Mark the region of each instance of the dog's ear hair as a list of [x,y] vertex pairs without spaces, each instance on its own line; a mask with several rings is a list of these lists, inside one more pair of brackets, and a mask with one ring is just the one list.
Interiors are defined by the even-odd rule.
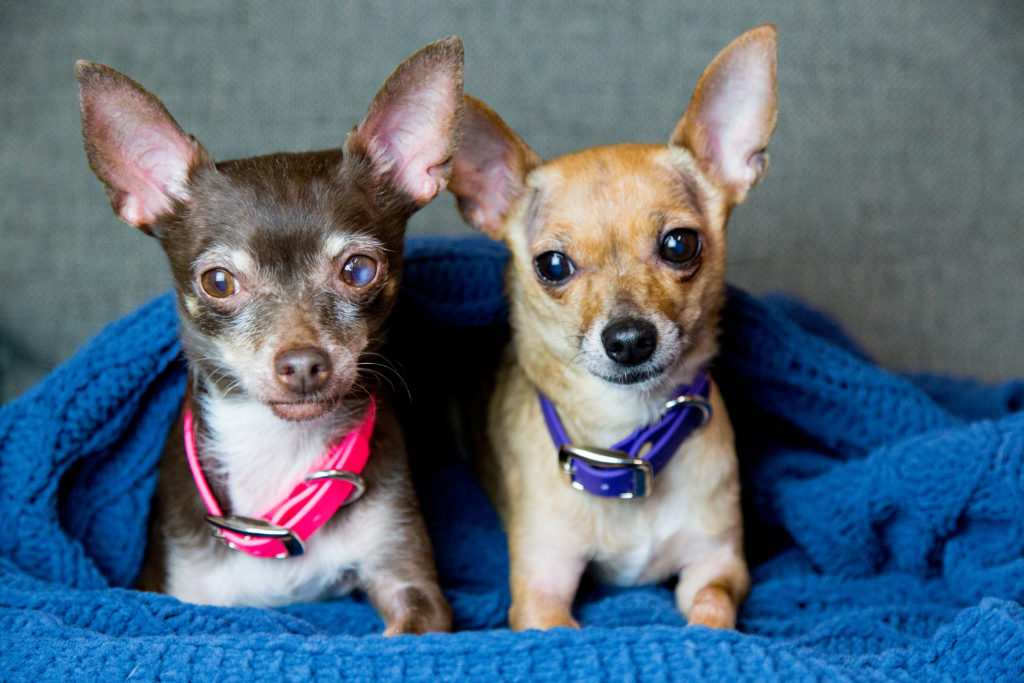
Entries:
[[98,63],[79,61],[74,69],[79,83],[83,139],[90,166],[105,186],[114,212],[127,223],[149,233],[159,218],[174,212],[176,203],[190,203],[189,178],[194,168],[202,164],[212,164],[210,157],[196,139],[186,135],[157,98],[120,72]]
[[459,141],[463,111],[463,47],[459,37],[451,36],[426,46],[411,56],[395,69],[375,96],[364,119],[347,138],[344,149],[349,153],[366,155],[372,165],[377,176],[386,179],[394,189],[410,198],[417,208],[429,202],[447,185],[452,156]]
[[462,142],[454,157],[452,175],[449,188],[457,197],[457,208],[467,224],[496,239],[503,238],[503,221],[511,204],[523,193],[526,174],[539,163],[539,158],[499,116],[482,102],[467,94]]
[[687,109],[671,136],[670,144],[684,146],[691,151],[704,171],[726,190],[731,202],[739,203],[764,174],[768,166],[767,144],[777,120],[777,32],[774,25],[766,24],[742,34],[717,55],[700,78]]

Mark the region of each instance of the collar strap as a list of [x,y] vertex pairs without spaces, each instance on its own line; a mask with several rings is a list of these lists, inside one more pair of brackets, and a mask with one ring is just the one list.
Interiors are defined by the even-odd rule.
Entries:
[[660,421],[640,428],[628,437],[607,449],[572,444],[561,422],[555,407],[546,396],[538,392],[541,408],[549,433],[559,452],[559,462],[573,488],[601,497],[613,497],[628,499],[648,497],[653,487],[653,479],[668,463],[681,445],[693,432],[707,424],[713,411],[708,400],[710,393],[710,377],[704,369],[692,384],[679,387],[674,398],[666,403]]
[[369,456],[369,442],[375,423],[375,403],[372,398],[363,422],[330,450],[288,494],[255,517],[223,515],[206,479],[198,459],[191,408],[186,402],[184,413],[184,441],[187,459],[197,488],[208,512],[204,519],[214,528],[213,535],[230,548],[255,557],[280,559],[301,555],[305,552],[305,542],[343,505],[354,502],[365,492],[365,484],[361,475]]

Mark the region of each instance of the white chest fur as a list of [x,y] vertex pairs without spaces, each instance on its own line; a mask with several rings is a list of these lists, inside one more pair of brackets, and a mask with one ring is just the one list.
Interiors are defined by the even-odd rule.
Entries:
[[203,408],[209,435],[198,444],[204,456],[204,464],[211,463],[217,469],[207,472],[208,476],[219,478],[226,483],[234,511],[238,514],[254,516],[282,497],[324,457],[340,427],[338,419],[329,418],[303,422],[281,420],[266,406],[258,402],[211,400]]
[[633,585],[657,582],[677,574],[719,546],[732,547],[738,532],[737,492],[733,486],[735,469],[734,460],[728,457],[707,457],[718,446],[704,434],[696,434],[687,440],[656,479],[652,496],[644,500],[597,499],[580,494],[592,510],[593,533],[592,569],[601,581],[621,585]]
[[[185,601],[203,604],[277,606],[294,602],[316,600],[350,591],[365,539],[381,532],[376,524],[388,524],[387,520],[362,515],[358,525],[326,525],[307,541],[304,555],[280,560],[256,558],[240,553],[209,552],[209,547],[171,541],[168,551],[168,593]],[[350,428],[344,417],[305,422],[282,421],[262,404],[239,401],[209,401],[202,413],[210,435],[198,443],[209,478],[224,482],[234,513],[254,517],[287,494],[325,454],[337,431]]]

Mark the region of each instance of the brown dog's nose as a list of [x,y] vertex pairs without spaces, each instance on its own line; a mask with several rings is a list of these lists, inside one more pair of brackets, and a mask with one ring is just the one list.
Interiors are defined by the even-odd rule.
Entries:
[[620,365],[628,367],[638,365],[651,357],[657,345],[657,331],[653,324],[645,320],[634,318],[623,318],[612,321],[602,332],[601,339],[607,356]]
[[307,347],[308,348],[291,349],[280,352],[275,358],[274,368],[278,379],[282,384],[297,394],[309,394],[321,388],[326,384],[331,372],[330,360],[326,353],[319,348]]

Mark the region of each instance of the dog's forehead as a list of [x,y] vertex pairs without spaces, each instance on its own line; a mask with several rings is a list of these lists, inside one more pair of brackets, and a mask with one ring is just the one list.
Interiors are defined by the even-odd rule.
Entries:
[[219,164],[217,172],[204,179],[195,197],[191,215],[195,230],[207,244],[222,250],[243,250],[256,255],[263,266],[323,256],[334,257],[356,238],[372,239],[384,245],[394,230],[387,229],[388,221],[376,212],[357,183],[338,176],[340,154],[322,153],[270,155]]
[[606,242],[611,238],[635,239],[637,232],[657,232],[665,221],[699,224],[702,216],[701,183],[698,173],[688,162],[688,156],[666,145],[623,144],[589,149],[551,160],[532,173],[529,180],[533,188],[526,216],[527,230],[535,242],[547,239],[597,240]]

